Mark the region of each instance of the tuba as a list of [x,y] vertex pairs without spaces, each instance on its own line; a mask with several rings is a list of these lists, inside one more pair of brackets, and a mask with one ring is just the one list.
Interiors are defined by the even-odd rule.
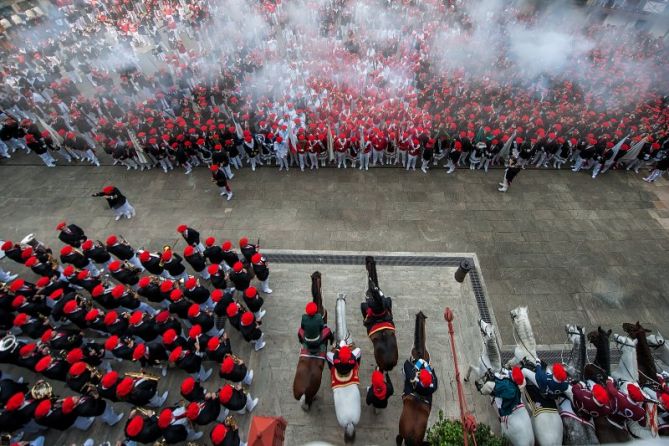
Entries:
[[36,252],[50,253],[51,249],[47,245],[36,239],[35,235],[32,233],[24,237],[20,242],[21,245],[30,246]]
[[18,342],[15,336],[11,334],[8,334],[0,340],[0,352],[6,352],[13,353],[18,346]]
[[38,400],[47,399],[51,399],[53,395],[53,391],[51,386],[49,382],[42,380],[38,380],[32,387],[30,391],[30,395],[31,395],[33,399]]

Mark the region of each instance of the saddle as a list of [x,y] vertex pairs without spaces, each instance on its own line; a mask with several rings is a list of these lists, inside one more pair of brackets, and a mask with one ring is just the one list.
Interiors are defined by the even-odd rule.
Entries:
[[431,402],[424,397],[415,392],[411,391],[413,392],[403,394],[402,397],[403,401],[406,398],[411,398],[417,401],[418,402],[423,404],[429,407],[431,407]]
[[380,332],[386,330],[390,330],[395,331],[395,327],[393,323],[393,322],[384,321],[380,321],[373,324],[368,327],[367,326],[368,336],[370,336],[378,332]]
[[307,348],[303,347],[300,350],[300,357],[311,358],[326,360],[326,353],[325,349],[319,350],[311,350]]
[[557,404],[554,399],[544,398],[537,387],[529,383],[523,388],[523,393],[524,393],[533,417],[545,412],[558,412]]

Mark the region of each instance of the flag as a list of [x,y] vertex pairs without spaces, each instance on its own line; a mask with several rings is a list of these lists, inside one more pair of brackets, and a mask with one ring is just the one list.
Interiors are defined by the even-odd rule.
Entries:
[[479,128],[475,137],[475,143],[481,142],[484,141],[485,135],[485,133],[483,127],[479,127]]
[[334,156],[333,147],[334,143],[331,129],[329,125],[328,124],[327,129],[328,129],[327,144],[328,157],[330,162],[333,162],[335,157]]
[[52,139],[58,146],[62,145],[64,140],[63,139],[55,130],[55,129],[48,124],[39,116],[37,116],[38,120],[40,124],[44,129],[48,131]]
[[129,129],[127,132],[137,154],[137,157],[140,163],[144,164],[148,164],[151,162],[147,158],[142,146],[141,145],[134,132]]
[[614,160],[618,152],[624,143],[629,137],[629,135],[628,135],[623,138],[612,148],[613,154],[611,158],[611,163]]
[[511,145],[512,145],[515,138],[517,132],[515,131],[514,131],[510,138],[507,141],[504,145],[499,154],[499,158],[505,159],[509,157]]
[[624,161],[630,161],[636,159],[639,153],[647,141],[648,137],[649,136],[646,136],[630,148],[630,150],[619,160]]

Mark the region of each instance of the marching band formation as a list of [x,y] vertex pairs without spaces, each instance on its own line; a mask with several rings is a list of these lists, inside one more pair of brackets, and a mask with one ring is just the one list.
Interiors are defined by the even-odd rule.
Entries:
[[[212,236],[201,241],[199,233],[185,224],[176,229],[186,242],[182,257],[168,246],[158,253],[143,249],[136,250],[119,235],[111,234],[102,242],[89,239],[83,229],[72,223],[62,222],[57,225],[58,238],[65,244],[57,253],[30,235],[19,243],[5,241],[0,248],[8,259],[30,268],[39,278],[34,284],[4,271],[0,288],[0,323],[5,334],[0,343],[0,363],[27,369],[42,376],[32,384],[3,375],[0,387],[0,430],[18,442],[22,433],[35,433],[48,428],[63,430],[73,427],[86,431],[97,417],[111,426],[121,421],[125,414],[114,411],[114,403],[124,402],[132,406],[125,426],[126,444],[164,442],[169,444],[203,437],[196,427],[217,423],[209,436],[214,445],[242,445],[233,416],[253,411],[259,401],[249,391],[255,373],[233,351],[228,334],[224,328],[225,320],[258,352],[267,345],[260,325],[265,313],[261,293],[270,294],[268,261],[259,251],[259,246],[242,237],[236,252],[229,240],[219,245]],[[180,384],[181,395],[186,402],[167,404],[168,391],[159,391],[160,378],[167,376],[169,366],[180,369],[190,375]],[[212,364],[217,364],[219,376],[227,383],[215,392],[202,386],[213,373]],[[136,363],[140,372],[118,373],[113,365],[117,362]],[[59,397],[52,390],[53,381],[62,382],[71,394]],[[200,280],[210,281],[214,288],[211,292]],[[188,274],[185,264],[189,264],[198,276]]]

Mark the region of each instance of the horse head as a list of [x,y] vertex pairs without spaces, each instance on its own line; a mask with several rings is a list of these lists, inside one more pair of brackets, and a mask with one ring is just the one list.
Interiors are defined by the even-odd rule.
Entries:
[[569,341],[572,345],[572,351],[568,361],[567,362],[570,374],[580,380],[582,379],[583,368],[587,360],[584,329],[580,326],[568,324],[565,328]]
[[525,318],[529,319],[527,306],[520,306],[516,308],[515,308],[510,311],[511,318],[514,322],[521,319]]
[[661,347],[665,345],[665,340],[662,335],[658,332],[657,334],[650,334],[646,336],[646,339],[650,347],[657,348]]
[[429,360],[429,354],[426,349],[426,337],[425,322],[427,318],[423,312],[419,311],[415,316],[414,345],[412,351],[412,357],[415,359],[424,359]]
[[635,349],[638,341],[633,338],[624,336],[617,334],[613,334],[613,340],[616,345],[617,346],[622,349],[626,348],[630,348]]
[[585,336],[583,327],[577,326],[578,325],[566,324],[565,328],[569,341],[573,344],[579,343],[583,340]]
[[622,327],[624,331],[634,339],[638,339],[638,337],[643,336],[645,337],[646,333],[651,333],[651,330],[645,329],[638,321],[634,324],[630,323],[623,323]]
[[589,342],[593,344],[597,348],[605,344],[608,345],[610,337],[613,331],[610,328],[607,332],[599,326],[598,326],[597,330],[588,333],[587,337]]
[[479,327],[484,341],[488,341],[489,340],[495,336],[494,330],[494,326],[491,324],[486,322],[482,319],[480,319],[479,322]]

